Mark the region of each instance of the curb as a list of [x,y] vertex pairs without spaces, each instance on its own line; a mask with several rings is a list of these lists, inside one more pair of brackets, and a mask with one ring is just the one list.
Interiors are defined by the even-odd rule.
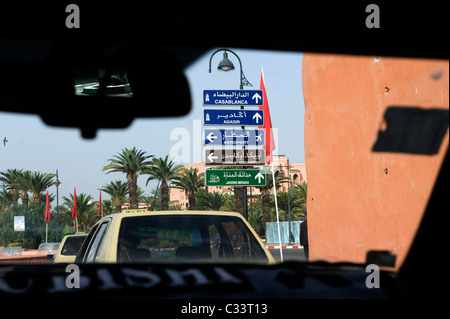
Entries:
[[[299,245],[282,245],[281,248],[284,249],[303,249],[303,246]],[[280,247],[280,245],[266,245],[266,248],[269,249],[279,249]]]

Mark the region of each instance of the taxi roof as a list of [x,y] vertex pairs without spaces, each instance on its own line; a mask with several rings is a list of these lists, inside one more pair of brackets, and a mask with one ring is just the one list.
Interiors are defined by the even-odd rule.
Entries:
[[213,211],[200,211],[196,210],[190,211],[168,210],[170,211],[157,211],[135,212],[125,212],[117,213],[105,216],[104,218],[121,218],[131,216],[159,216],[166,215],[170,216],[177,215],[185,215],[183,216],[192,215],[201,215],[228,216],[232,216],[244,219],[240,213],[235,212]]

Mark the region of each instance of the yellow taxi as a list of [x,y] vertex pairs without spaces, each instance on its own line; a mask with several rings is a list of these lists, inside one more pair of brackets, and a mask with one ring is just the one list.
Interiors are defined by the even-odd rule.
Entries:
[[147,212],[128,212],[109,215],[98,221],[92,228],[77,255],[75,263],[151,263],[236,262],[274,264],[275,260],[263,244],[260,238],[246,220],[238,213],[211,211],[151,211]]

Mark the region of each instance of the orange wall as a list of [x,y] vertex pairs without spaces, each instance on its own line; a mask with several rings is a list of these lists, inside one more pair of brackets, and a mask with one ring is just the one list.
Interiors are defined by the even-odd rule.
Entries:
[[[372,149],[382,124],[385,110],[390,106],[406,106],[449,109],[449,61],[435,60],[362,57],[305,53],[303,57],[303,86],[305,105],[305,150],[308,179],[308,225],[311,260],[364,262],[367,250],[389,250],[397,255],[396,269],[403,262],[419,224],[448,145],[448,129],[437,155],[418,155],[380,152],[374,153]],[[431,76],[438,72],[442,74],[437,80]]]

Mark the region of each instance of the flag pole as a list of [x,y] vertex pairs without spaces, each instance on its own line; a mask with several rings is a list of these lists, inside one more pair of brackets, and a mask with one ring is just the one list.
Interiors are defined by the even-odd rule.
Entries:
[[49,199],[48,188],[47,186],[46,203],[45,217],[46,231],[46,243],[48,243],[48,223],[49,219],[48,221],[49,216],[47,216],[47,214],[49,211]]
[[281,237],[280,229],[279,216],[277,197],[276,183],[275,176],[272,152],[275,148],[274,145],[272,127],[269,108],[265,86],[263,67],[261,67],[261,75],[260,88],[263,92],[263,104],[259,109],[264,111],[264,124],[262,127],[265,129],[267,142],[264,147],[266,151],[266,157],[267,164],[271,163],[273,183],[275,200],[275,204],[277,221],[278,234],[280,254],[280,258],[281,264],[283,261],[283,257]]
[[280,254],[280,260],[282,264],[283,262],[283,255],[281,238],[280,227],[279,218],[279,214],[277,200],[276,184],[274,170],[273,160],[271,161],[272,171],[273,183],[274,191],[275,203],[277,222],[278,234]]
[[72,214],[72,218],[75,218],[76,227],[76,231],[78,234],[78,226],[77,211],[76,194],[76,185],[74,185],[73,203]]
[[98,215],[99,219],[98,217],[99,221],[103,216],[102,205],[102,199],[101,192],[102,194],[102,189],[100,186],[99,202],[99,210]]

